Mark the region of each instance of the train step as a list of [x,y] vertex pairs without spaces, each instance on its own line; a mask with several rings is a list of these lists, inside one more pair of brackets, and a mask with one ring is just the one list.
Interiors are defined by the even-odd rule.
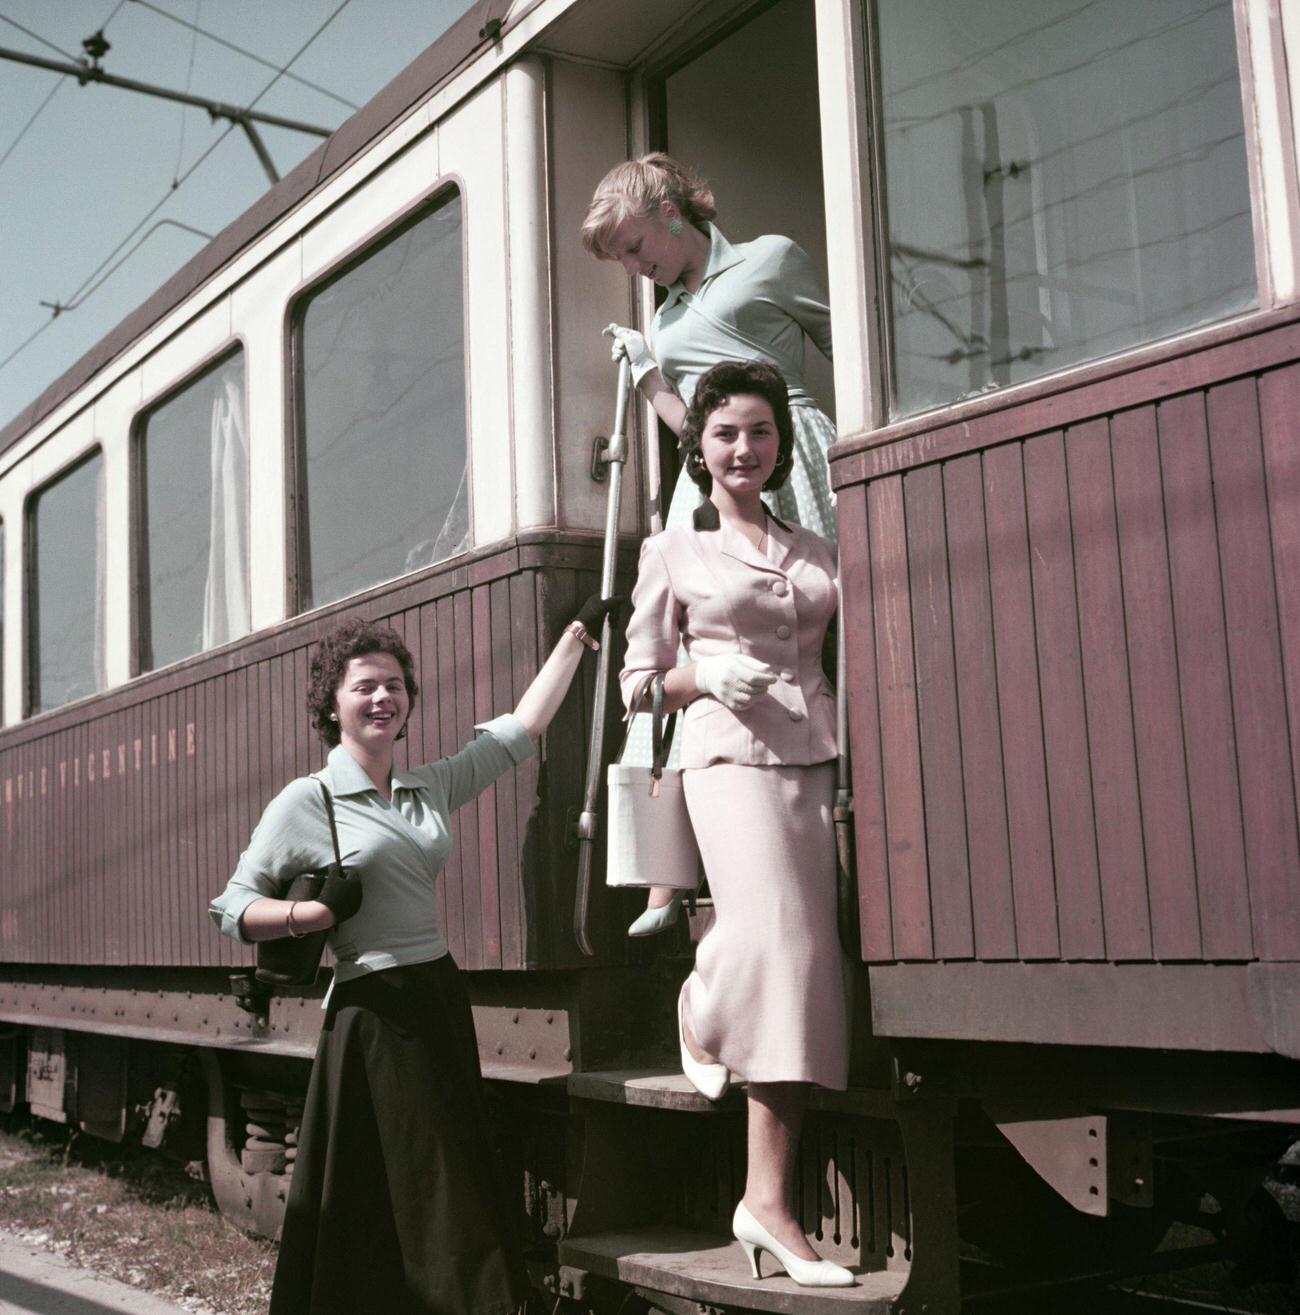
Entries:
[[[587,1274],[620,1282],[654,1293],[663,1293],[703,1305],[775,1312],[785,1315],[837,1315],[848,1310],[883,1314],[894,1306],[909,1277],[905,1270],[858,1271],[856,1287],[836,1289],[802,1288],[781,1272],[754,1281],[745,1255],[734,1240],[711,1233],[672,1227],[566,1238],[560,1245],[561,1281],[573,1293],[581,1287]],[[776,1262],[764,1255],[764,1270],[777,1270]]]
[[710,1308],[805,1313],[813,1306],[830,1315],[847,1301],[874,1311],[947,1313],[959,1306],[952,1142],[952,1102],[873,1088],[811,1092],[799,1150],[796,1215],[815,1249],[858,1275],[858,1286],[836,1291],[798,1287],[770,1261],[771,1277],[754,1281],[743,1253],[730,1237],[731,1212],[744,1191],[746,1174],[745,1092],[741,1087],[714,1104],[698,1094],[680,1072],[629,1069],[572,1073],[566,1083],[573,1123],[573,1179],[578,1189],[559,1250],[559,1295],[580,1298],[585,1285],[590,1309],[601,1310],[604,1284],[629,1285],[663,1297],[653,1304],[676,1315],[699,1315]]
[[[745,1085],[737,1082],[722,1101],[713,1102],[701,1096],[680,1071],[639,1070],[606,1070],[572,1073],[567,1077],[566,1089],[571,1098],[690,1113],[734,1112],[743,1108]],[[809,1108],[866,1118],[894,1119],[897,1113],[897,1102],[889,1091],[875,1088],[851,1088],[846,1091],[832,1091],[813,1087],[809,1094]]]

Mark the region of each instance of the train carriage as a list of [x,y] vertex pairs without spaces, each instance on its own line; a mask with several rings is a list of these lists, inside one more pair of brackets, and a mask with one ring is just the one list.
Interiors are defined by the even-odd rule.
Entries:
[[[859,982],[852,1088],[816,1096],[801,1154],[801,1211],[822,1252],[860,1268],[858,1288],[809,1296],[782,1279],[754,1283],[724,1238],[745,1167],[740,1107],[698,1098],[673,1067],[672,1006],[690,934],[627,943],[628,896],[592,887],[588,957],[575,939],[576,847],[592,686],[574,690],[535,759],[459,812],[438,899],[450,947],[466,971],[507,1157],[526,1201],[537,1280],[571,1302],[612,1309],[633,1289],[658,1309],[958,1308],[967,1243],[1025,1273],[1064,1258],[1140,1255],[1175,1217],[1213,1224],[1249,1259],[1252,1239],[1281,1236],[1286,1220],[1260,1184],[1300,1124],[1300,830],[1297,826],[1296,400],[1300,395],[1300,187],[1293,105],[1300,101],[1300,16],[1268,0],[959,5],[956,0],[480,0],[442,38],[0,433],[0,948],[0,1105],[155,1146],[202,1140],[219,1204],[247,1227],[277,1228],[320,1011],[318,992],[249,998],[246,951],[218,938],[205,919],[267,797],[323,760],[302,712],[310,645],[343,615],[392,623],[418,657],[423,690],[404,749],[413,764],[460,746],[477,720],[511,705],[599,572],[613,378],[599,332],[611,320],[648,324],[654,303],[575,240],[591,189],[613,161],[658,146],[696,164],[718,191],[729,236],[787,233],[827,272],[835,331],[834,373],[809,361],[812,391],[834,403],[857,881],[843,913]],[[647,412],[638,415],[621,526],[626,580],[639,536],[657,526],[676,461]]]

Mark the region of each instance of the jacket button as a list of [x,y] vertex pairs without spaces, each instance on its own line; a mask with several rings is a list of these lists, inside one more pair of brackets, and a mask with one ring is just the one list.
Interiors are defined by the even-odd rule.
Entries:
[[777,637],[782,640],[790,638],[791,633],[791,629],[787,624],[782,624],[777,627],[775,632]]
[[773,593],[779,597],[786,594],[788,586],[784,580],[777,579],[773,581],[771,586]]
[[804,715],[801,709],[797,708],[791,708],[789,711],[789,716],[792,721],[797,722],[802,720]]

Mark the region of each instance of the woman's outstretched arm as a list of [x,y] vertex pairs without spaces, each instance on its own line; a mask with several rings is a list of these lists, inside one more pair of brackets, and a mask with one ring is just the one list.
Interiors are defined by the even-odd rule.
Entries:
[[[539,672],[521,697],[513,713],[524,726],[530,737],[536,740],[547,727],[565,698],[586,648],[579,638],[566,629]],[[598,639],[606,615],[622,606],[627,599],[616,596],[602,600],[594,595],[584,603],[575,619],[591,637]]]

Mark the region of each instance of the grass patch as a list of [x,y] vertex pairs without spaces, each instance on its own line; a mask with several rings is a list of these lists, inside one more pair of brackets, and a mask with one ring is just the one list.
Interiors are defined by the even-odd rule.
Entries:
[[65,1255],[71,1263],[213,1315],[262,1315],[268,1305],[276,1245],[244,1235],[219,1214],[207,1186],[161,1154],[99,1141],[54,1125],[17,1116],[0,1116],[0,1228]]

